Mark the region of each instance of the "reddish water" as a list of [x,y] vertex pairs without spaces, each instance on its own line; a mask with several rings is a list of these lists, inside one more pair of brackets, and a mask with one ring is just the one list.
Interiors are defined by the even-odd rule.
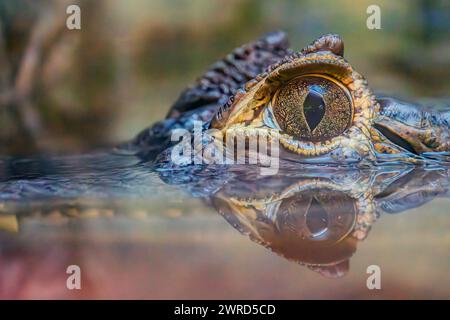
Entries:
[[[72,212],[73,217],[63,216],[56,210],[44,216],[37,213],[18,217],[3,212],[0,221],[0,298],[18,299],[57,298],[67,299],[88,298],[171,298],[180,299],[239,298],[290,298],[299,299],[322,298],[450,298],[450,271],[449,200],[439,199],[418,208],[400,214],[381,216],[375,223],[366,240],[357,243],[355,251],[349,261],[349,268],[342,278],[330,279],[295,262],[287,260],[243,236],[229,224],[213,209],[206,206],[199,200],[176,194],[177,201],[162,198],[136,203],[132,201],[126,206],[113,206],[113,210]],[[373,263],[381,267],[381,290],[369,290],[366,286],[367,277],[366,268]],[[81,269],[81,290],[68,290],[66,268],[70,265],[78,265]],[[167,209],[163,213],[157,206],[163,206]]]

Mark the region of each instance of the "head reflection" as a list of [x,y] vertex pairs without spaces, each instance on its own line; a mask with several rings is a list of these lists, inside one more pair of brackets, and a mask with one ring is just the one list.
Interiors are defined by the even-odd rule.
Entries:
[[276,177],[257,179],[253,177],[247,180],[241,176],[225,186],[211,198],[212,204],[223,217],[234,227],[254,241],[289,260],[302,264],[326,277],[335,278],[342,277],[349,271],[350,259],[357,249],[358,242],[366,238],[373,223],[381,212],[388,213],[400,212],[419,205],[448,190],[448,176],[446,172],[438,171],[389,171],[381,172],[368,172],[358,171],[346,178],[334,173],[329,175],[320,173],[294,178],[290,175],[281,174]]

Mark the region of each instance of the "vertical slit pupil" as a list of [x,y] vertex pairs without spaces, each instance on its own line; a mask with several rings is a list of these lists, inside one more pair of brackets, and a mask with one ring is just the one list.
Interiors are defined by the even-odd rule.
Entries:
[[328,214],[319,202],[318,202],[315,197],[312,200],[307,216],[306,224],[311,233],[316,234],[323,232],[328,226]]
[[321,121],[325,114],[325,103],[322,94],[314,90],[310,89],[305,100],[303,104],[303,111],[308,125],[311,131],[315,129]]

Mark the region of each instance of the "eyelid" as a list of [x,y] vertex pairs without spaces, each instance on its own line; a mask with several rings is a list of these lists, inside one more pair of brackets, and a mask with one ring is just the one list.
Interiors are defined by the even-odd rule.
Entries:
[[353,104],[353,99],[349,89],[346,85],[339,80],[327,74],[313,73],[309,74],[306,74],[299,77],[308,77],[306,76],[322,78],[327,80],[333,83],[342,89],[348,97],[352,104]]

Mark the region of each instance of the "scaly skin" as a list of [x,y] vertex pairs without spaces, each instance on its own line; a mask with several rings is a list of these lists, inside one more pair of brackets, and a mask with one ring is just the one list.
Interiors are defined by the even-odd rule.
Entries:
[[[288,40],[283,32],[270,34],[254,42],[237,49],[223,60],[217,63],[197,81],[195,85],[184,92],[169,113],[168,119],[143,132],[125,147],[149,158],[157,157],[156,165],[170,162],[168,148],[173,145],[169,140],[171,129],[176,128],[192,129],[192,119],[200,119],[206,122],[210,129],[217,129],[211,136],[217,148],[226,149],[226,136],[244,138],[260,135],[269,138],[269,143],[279,141],[282,147],[281,157],[300,162],[329,163],[335,164],[358,163],[373,165],[393,162],[424,163],[437,159],[429,154],[435,152],[440,160],[447,160],[447,154],[450,150],[450,111],[434,111],[391,98],[383,98],[375,96],[364,77],[359,73],[343,58],[344,46],[342,39],[337,35],[324,35],[298,53],[288,49]],[[349,124],[343,131],[329,138],[304,139],[288,133],[285,128],[295,129],[298,123],[287,122],[277,123],[276,114],[288,114],[294,112],[280,107],[275,108],[280,90],[293,80],[311,76],[329,81],[347,95],[351,105]],[[331,130],[335,124],[331,114],[321,130],[326,133],[327,125]],[[157,139],[160,147],[152,150]],[[159,128],[157,135],[151,131]]]
[[[195,119],[205,122],[205,128],[217,129],[211,136],[217,148],[227,147],[225,137],[264,137],[281,143],[283,151],[279,156],[290,160],[291,169],[282,168],[276,176],[258,176],[250,166],[227,168],[212,166],[179,168],[159,171],[159,176],[165,183],[178,184],[195,196],[200,196],[213,205],[228,222],[255,241],[288,259],[301,263],[326,276],[342,276],[347,272],[350,258],[355,251],[359,241],[366,238],[374,221],[381,213],[395,213],[419,206],[438,195],[449,196],[449,170],[445,165],[450,148],[449,137],[450,111],[430,110],[391,98],[376,97],[368,86],[367,81],[343,58],[344,44],[338,35],[325,35],[296,54],[289,49],[286,36],[279,31],[237,49],[216,64],[191,87],[184,91],[164,120],[143,131],[132,141],[118,147],[115,151],[72,157],[61,157],[25,160],[0,158],[0,229],[17,232],[23,220],[34,212],[54,220],[55,216],[64,220],[114,215],[116,209],[110,199],[154,195],[161,183],[152,169],[170,169],[171,131],[178,128],[192,130]],[[283,129],[298,129],[289,117],[290,110],[277,102],[286,83],[312,76],[325,79],[348,97],[351,109],[346,110],[351,116],[344,131],[341,123],[334,122],[340,115],[327,115],[330,131],[340,133],[329,138],[302,139],[288,133]],[[342,168],[338,166],[296,167],[291,163],[332,164],[427,163],[433,161],[444,166],[431,169],[375,166],[365,171],[355,168]],[[279,123],[275,117],[288,114],[286,123]],[[340,104],[330,109],[339,110]],[[290,102],[289,93],[285,100]]]
[[[221,168],[219,174],[214,166],[198,168],[194,166],[178,167],[171,164],[170,151],[173,144],[170,140],[171,129],[181,128],[192,130],[194,120],[200,120],[206,123],[205,129],[213,127],[228,137],[241,137],[262,136],[280,141],[283,147],[280,156],[292,162],[319,164],[363,164],[376,165],[380,163],[425,163],[432,162],[444,165],[448,163],[450,111],[433,111],[391,98],[376,97],[368,86],[367,82],[343,57],[344,47],[342,39],[336,35],[322,36],[297,54],[289,49],[286,35],[280,31],[238,48],[214,65],[191,87],[184,91],[169,113],[166,119],[141,132],[136,138],[110,152],[80,156],[47,158],[23,161],[9,158],[0,159],[0,168],[3,180],[0,184],[2,201],[66,196],[73,197],[86,194],[100,196],[104,195],[146,192],[147,179],[152,169],[176,167],[177,171],[161,170],[159,175],[164,182],[174,184],[191,183],[190,191],[197,195],[204,195],[220,188],[233,174]],[[342,133],[330,139],[310,141],[299,139],[283,131],[274,118],[272,104],[283,84],[295,78],[311,74],[326,78],[349,96],[351,101],[351,121]],[[220,175],[220,179],[202,179],[209,170],[215,175]],[[218,148],[222,148],[225,140],[212,137]],[[129,152],[138,156],[126,157]]]

